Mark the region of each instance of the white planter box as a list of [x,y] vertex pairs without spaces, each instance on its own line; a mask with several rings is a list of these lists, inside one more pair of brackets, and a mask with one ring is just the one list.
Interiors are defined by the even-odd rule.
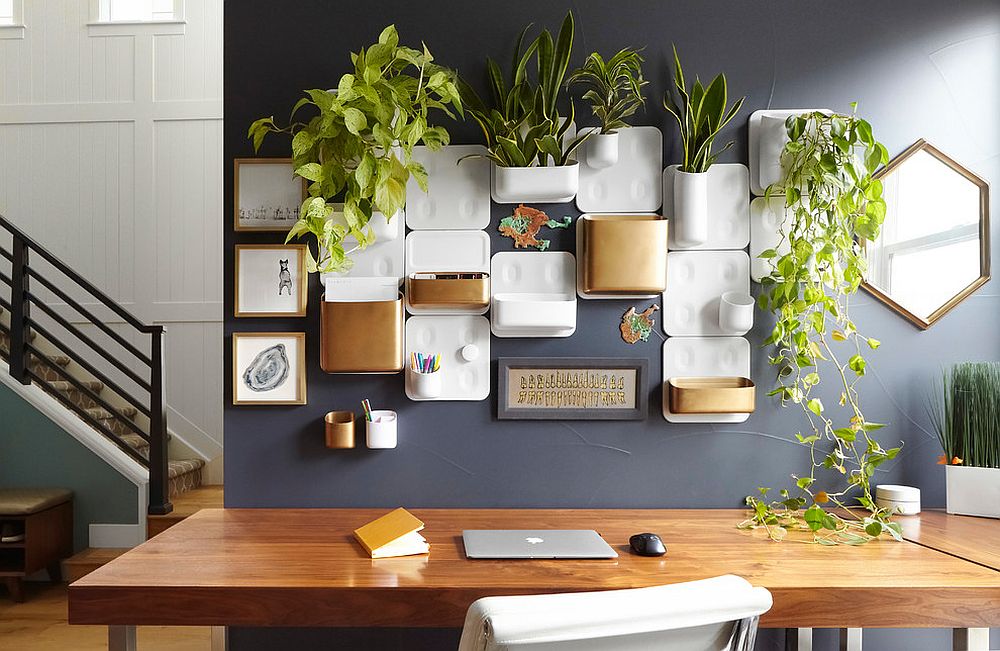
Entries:
[[1000,469],[948,465],[946,467],[947,513],[996,518],[1000,518]]
[[528,167],[507,167],[493,166],[492,196],[497,203],[564,203],[572,201],[578,192],[579,184],[579,163],[572,160],[569,164],[562,166]]
[[576,326],[576,297],[572,295],[549,294],[510,293],[508,294],[494,294],[493,299],[493,326],[495,331],[510,336],[519,336],[523,337],[536,336],[563,337],[573,334]]
[[612,166],[618,162],[619,156],[619,134],[616,132],[604,134],[598,133],[593,134],[584,145],[586,153],[586,161],[589,166],[596,169],[600,169]]

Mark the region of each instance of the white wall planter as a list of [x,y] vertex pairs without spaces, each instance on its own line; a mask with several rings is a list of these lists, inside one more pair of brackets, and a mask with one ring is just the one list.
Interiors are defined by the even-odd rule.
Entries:
[[577,311],[576,282],[576,262],[573,254],[566,252],[501,252],[494,255],[491,261],[492,290],[491,329],[496,337],[569,337],[575,332]]
[[579,184],[579,162],[571,161],[565,166],[504,167],[493,165],[492,192],[493,199],[498,203],[564,203],[572,201],[578,192]]
[[586,150],[586,161],[587,165],[593,168],[600,169],[611,166],[617,163],[619,158],[619,135],[617,131],[610,133],[596,133],[590,136],[585,144]]
[[996,518],[1000,518],[1000,468],[984,468],[948,465],[944,468],[946,472],[947,512],[951,514],[969,515]]
[[572,335],[576,325],[576,295],[551,294],[507,293],[493,295],[492,306],[493,332],[499,336],[540,337],[563,337]]
[[785,120],[790,116],[819,111],[828,115],[833,112],[828,109],[802,108],[804,109],[770,109],[754,111],[748,119],[748,132],[750,184],[753,195],[762,196],[769,184],[783,180],[784,174],[780,159],[781,152],[788,141],[788,137],[784,125]]
[[674,209],[672,229],[675,241],[682,247],[696,246],[705,243],[708,239],[708,172],[690,173],[677,170],[674,176]]

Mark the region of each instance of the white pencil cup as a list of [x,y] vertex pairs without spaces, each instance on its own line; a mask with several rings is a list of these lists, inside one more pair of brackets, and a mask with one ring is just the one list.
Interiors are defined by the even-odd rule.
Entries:
[[439,397],[442,392],[442,372],[440,369],[427,373],[420,372],[415,370],[411,367],[407,367],[410,378],[410,389],[413,397],[420,399],[431,399]]
[[395,411],[387,410],[372,410],[371,415],[372,420],[366,422],[366,437],[367,447],[371,449],[389,449],[397,447],[397,415]]
[[753,327],[753,315],[755,303],[754,298],[747,293],[731,291],[721,295],[719,307],[719,326],[724,333],[734,335],[744,335]]

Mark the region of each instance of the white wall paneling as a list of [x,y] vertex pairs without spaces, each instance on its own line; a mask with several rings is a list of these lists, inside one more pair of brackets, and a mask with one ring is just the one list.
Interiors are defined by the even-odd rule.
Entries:
[[[0,212],[145,321],[167,323],[167,361],[168,421],[174,434],[209,459],[222,453],[222,213],[223,209],[222,56],[223,0],[202,0],[186,3],[182,23],[116,24],[109,30],[93,30],[90,0],[24,0],[24,39],[0,39]],[[111,319],[106,309],[87,304],[99,316]]]

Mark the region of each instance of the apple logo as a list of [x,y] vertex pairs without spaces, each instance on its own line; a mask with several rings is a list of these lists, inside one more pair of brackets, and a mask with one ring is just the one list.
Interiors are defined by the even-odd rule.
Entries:
[[529,537],[525,538],[525,541],[533,545],[537,544],[545,542],[543,541],[545,540],[539,537]]

